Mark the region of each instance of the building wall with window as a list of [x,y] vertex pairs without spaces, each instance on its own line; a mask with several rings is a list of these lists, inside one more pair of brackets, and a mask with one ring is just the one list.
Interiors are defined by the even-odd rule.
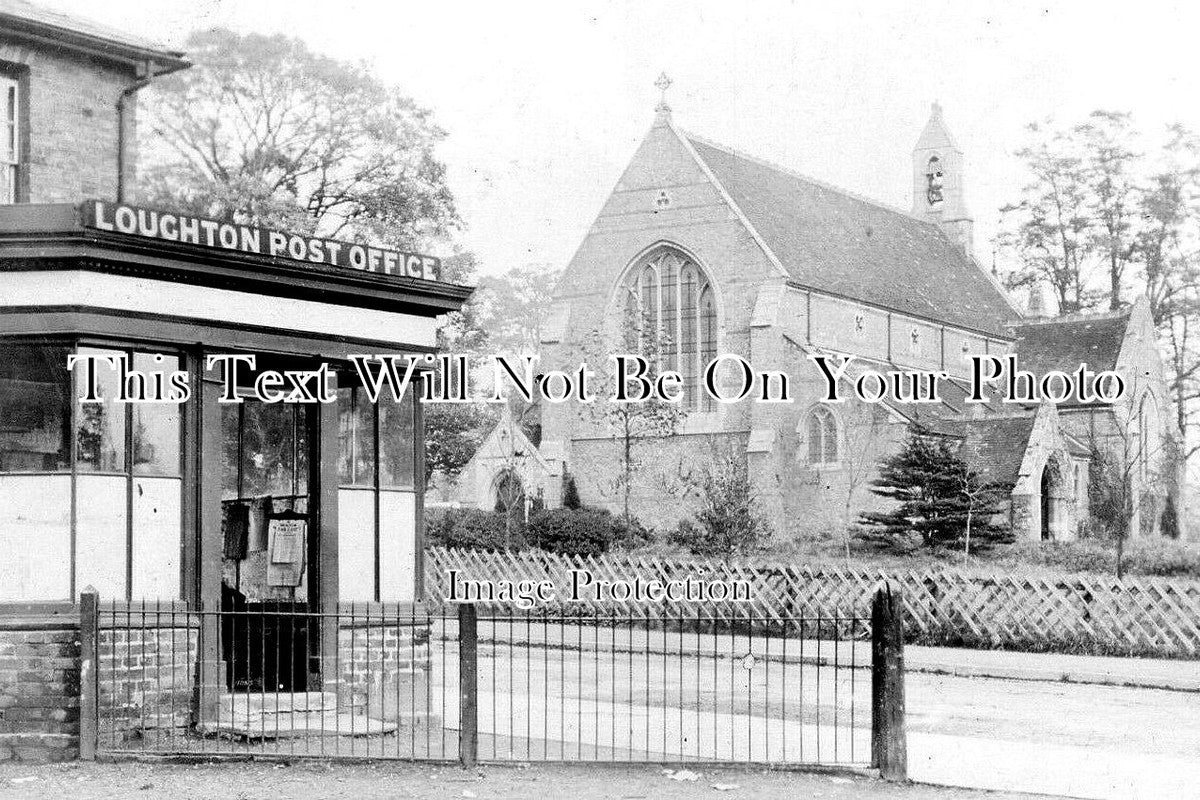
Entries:
[[[32,46],[0,30],[0,110],[3,114],[0,142],[0,201],[42,203],[75,202],[84,197],[112,197],[117,195],[118,145],[118,99],[137,78],[132,67],[108,63],[67,51]],[[133,183],[136,95],[126,100],[126,185]],[[15,196],[11,187],[11,175],[17,175]]]

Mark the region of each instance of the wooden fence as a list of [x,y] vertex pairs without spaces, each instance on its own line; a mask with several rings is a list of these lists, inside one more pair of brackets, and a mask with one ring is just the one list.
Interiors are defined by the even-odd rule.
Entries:
[[[563,596],[569,587],[573,570],[588,570],[596,581],[669,580],[746,580],[754,592],[749,603],[711,602],[702,608],[718,613],[742,612],[767,621],[797,616],[869,614],[874,590],[885,580],[899,588],[903,602],[906,641],[912,643],[1076,653],[1200,658],[1200,581],[1076,574],[1062,576],[978,574],[954,570],[894,570],[822,566],[808,567],[749,560],[734,561],[613,554],[597,557],[560,555],[538,551],[502,552],[431,548],[426,551],[425,598],[434,604],[448,596],[447,570],[456,569],[460,579],[499,581],[550,580]],[[651,616],[656,608],[670,608],[678,614],[680,603],[637,604]]]

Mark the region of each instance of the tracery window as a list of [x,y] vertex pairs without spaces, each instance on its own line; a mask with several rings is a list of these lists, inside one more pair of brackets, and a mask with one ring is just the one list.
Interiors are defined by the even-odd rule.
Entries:
[[808,460],[810,464],[833,464],[839,462],[839,441],[837,419],[827,407],[818,405],[810,411],[804,428],[807,440]]
[[708,277],[695,263],[676,250],[664,249],[656,252],[630,273],[625,285],[625,301],[627,344],[645,356],[657,360],[662,369],[677,370],[683,377],[684,407],[690,410],[712,411],[716,403],[702,388],[701,382],[704,368],[716,355],[717,316],[715,295]]

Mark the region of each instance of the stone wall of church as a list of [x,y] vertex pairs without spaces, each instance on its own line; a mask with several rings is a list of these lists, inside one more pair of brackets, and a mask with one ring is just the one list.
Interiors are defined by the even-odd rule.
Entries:
[[[1005,343],[848,300],[810,292],[790,284],[788,276],[769,257],[672,128],[660,121],[647,135],[568,266],[556,292],[556,307],[543,344],[541,368],[571,368],[583,361],[608,368],[608,354],[622,349],[623,288],[629,268],[661,244],[679,248],[707,273],[717,294],[719,330],[716,353],[744,356],[756,370],[785,371],[791,378],[793,402],[772,405],[746,401],[717,407],[715,412],[690,414],[678,427],[676,436],[635,445],[644,466],[634,471],[631,510],[646,523],[659,529],[673,526],[695,507],[686,487],[713,459],[714,449],[746,457],[764,510],[779,536],[840,536],[846,525],[846,499],[852,488],[856,510],[876,501],[866,490],[880,454],[904,436],[903,424],[869,421],[873,412],[837,406],[843,445],[853,440],[862,452],[853,471],[846,463],[816,467],[808,464],[803,423],[825,387],[817,367],[809,362],[803,348],[814,346],[924,369],[960,366],[965,344],[973,354],[1006,349]],[[618,510],[623,506],[621,446],[602,410],[568,402],[543,406],[543,453],[560,453],[585,502]],[[864,429],[873,437],[869,445],[856,441]]]

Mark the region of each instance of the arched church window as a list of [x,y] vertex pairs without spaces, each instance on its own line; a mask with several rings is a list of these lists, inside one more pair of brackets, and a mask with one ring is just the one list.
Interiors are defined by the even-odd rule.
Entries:
[[692,410],[712,410],[716,404],[700,387],[704,367],[716,356],[717,311],[714,292],[708,278],[700,267],[680,252],[665,247],[655,252],[632,272],[625,291],[626,335],[642,354],[659,359],[662,368],[676,370],[683,376],[684,406]]
[[926,170],[926,178],[927,184],[926,188],[927,200],[930,205],[936,205],[944,200],[943,171],[942,165],[938,156],[934,155],[928,160]]
[[809,464],[831,464],[839,462],[839,441],[836,417],[827,407],[818,405],[809,413],[805,426]]

